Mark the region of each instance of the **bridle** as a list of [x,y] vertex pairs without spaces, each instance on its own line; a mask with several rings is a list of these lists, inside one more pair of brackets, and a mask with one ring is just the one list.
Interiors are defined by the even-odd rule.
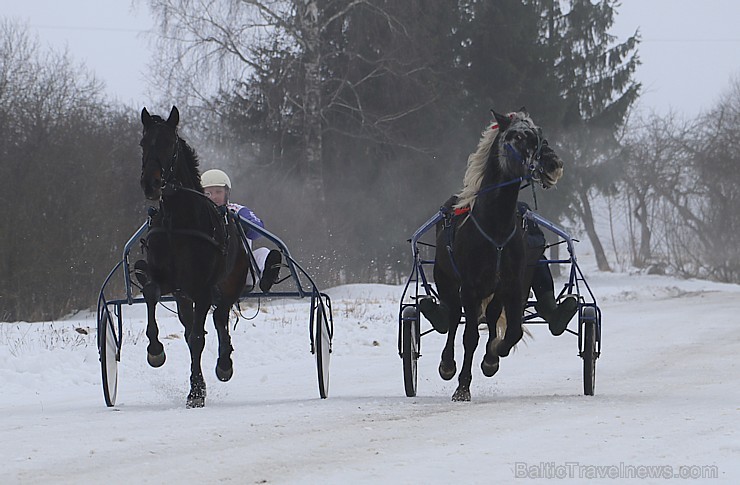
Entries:
[[[155,157],[161,174],[160,197],[160,202],[167,189],[182,188],[182,184],[174,180],[175,175],[178,167],[180,138],[175,130],[175,140],[171,157],[169,158],[170,163],[165,167],[161,162],[159,157]],[[142,174],[146,166],[152,163],[151,156],[149,156],[144,162],[142,168]],[[154,126],[164,129],[165,122],[157,122]]]
[[541,128],[532,126],[529,122],[521,121],[517,123],[528,124],[527,129],[523,131],[524,135],[531,133],[536,137],[537,141],[536,148],[529,157],[523,156],[520,151],[509,142],[505,142],[503,146],[507,153],[507,157],[519,162],[524,166],[528,174],[527,178],[537,182],[541,181],[541,175],[545,172],[541,164],[542,151],[544,147],[548,145],[548,141],[541,136]]
[[543,147],[548,145],[547,140],[541,137],[541,130],[530,126],[526,129],[537,137],[537,146],[533,153],[528,157],[523,156],[519,150],[509,142],[505,142],[503,145],[507,158],[519,163],[524,166],[527,171],[525,175],[503,182],[486,186],[478,190],[476,196],[510,185],[516,184],[520,184],[525,181],[530,181],[539,182],[544,171],[541,162],[542,151]]
[[179,136],[175,133],[175,144],[172,157],[171,157],[169,166],[166,172],[162,170],[163,174],[162,181],[162,190],[168,185],[172,185],[172,180],[175,175],[176,170],[179,158],[179,144],[180,140]]

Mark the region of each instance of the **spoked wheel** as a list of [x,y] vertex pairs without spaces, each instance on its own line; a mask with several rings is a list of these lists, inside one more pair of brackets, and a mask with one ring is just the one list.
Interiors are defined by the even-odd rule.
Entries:
[[[321,399],[327,398],[329,387],[329,371],[331,348],[331,337],[330,322],[326,319],[323,306],[320,300],[316,303],[314,311],[314,318],[312,332],[313,348],[316,358],[319,392]],[[319,295],[318,299],[322,298]]]
[[594,395],[596,371],[597,347],[597,317],[595,307],[584,307],[582,311],[581,322],[583,334],[583,350],[582,354],[583,362],[583,373],[584,395]]
[[408,306],[403,309],[401,317],[402,327],[402,355],[405,392],[407,397],[412,397],[416,396],[417,390],[417,362],[420,355],[420,326],[418,310],[412,306]]
[[98,325],[98,338],[102,377],[102,384],[105,401],[107,406],[111,407],[115,405],[117,395],[118,373],[118,361],[120,360],[119,343],[120,328],[116,329],[116,325],[107,310],[106,308],[103,315],[99,314]]

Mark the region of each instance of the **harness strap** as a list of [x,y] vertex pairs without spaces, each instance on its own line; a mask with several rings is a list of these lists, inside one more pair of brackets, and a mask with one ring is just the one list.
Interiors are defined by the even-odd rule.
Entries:
[[468,206],[464,206],[466,207],[458,208],[454,208],[453,212],[454,216],[459,216],[467,213],[470,212],[470,207]]
[[151,235],[154,234],[162,233],[170,235],[173,234],[186,235],[195,237],[206,240],[220,250],[222,249],[222,245],[212,237],[207,235],[201,231],[196,230],[184,229],[170,229],[159,227],[154,227],[149,229],[149,230],[146,236],[147,241]]
[[451,209],[451,207],[443,206],[440,211],[444,218],[443,221],[443,230],[447,237],[446,249],[450,260],[453,271],[458,278],[462,278],[454,259],[452,245],[454,240],[455,228],[453,221],[453,216],[458,216],[464,214],[470,208],[456,209]]
[[474,223],[476,227],[483,236],[487,240],[495,246],[498,250],[502,250],[506,245],[510,241],[514,235],[516,230],[516,224],[513,228],[511,232],[504,241],[503,243],[499,244],[490,236],[485,232],[471,212],[469,217]]
[[471,211],[469,217],[483,237],[495,247],[497,252],[496,257],[496,271],[494,283],[494,288],[500,279],[501,269],[502,253],[504,248],[513,237],[516,232],[517,225],[515,224],[512,230],[503,243],[499,244],[489,235],[485,232]]
[[[184,187],[178,180],[174,182],[168,182],[163,185],[162,192],[162,197],[167,196],[171,196],[179,192],[186,192],[203,198],[210,203],[209,209],[209,213],[213,226],[216,231],[223,230],[223,243],[219,243],[215,238],[197,230],[162,228],[158,228],[159,230],[153,232],[166,232],[170,234],[177,234],[190,235],[205,238],[218,247],[222,254],[226,255],[228,251],[229,240],[228,219],[219,209],[211,199],[203,193],[194,189],[188,187]],[[159,201],[161,206],[162,199]]]

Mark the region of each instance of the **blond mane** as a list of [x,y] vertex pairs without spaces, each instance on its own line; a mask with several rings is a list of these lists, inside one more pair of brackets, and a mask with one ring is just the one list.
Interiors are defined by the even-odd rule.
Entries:
[[459,208],[469,207],[472,209],[477,194],[480,189],[488,159],[495,139],[499,132],[498,124],[494,120],[482,133],[476,151],[469,156],[465,175],[463,181],[463,188],[457,195],[458,201],[454,207]]

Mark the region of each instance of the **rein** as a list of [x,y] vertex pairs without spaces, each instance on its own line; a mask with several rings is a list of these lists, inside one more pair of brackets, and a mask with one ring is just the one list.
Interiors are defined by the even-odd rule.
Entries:
[[476,197],[479,195],[484,194],[493,190],[525,181],[531,180],[533,177],[530,173],[529,175],[518,177],[509,181],[493,185],[487,186],[481,189],[476,193]]

